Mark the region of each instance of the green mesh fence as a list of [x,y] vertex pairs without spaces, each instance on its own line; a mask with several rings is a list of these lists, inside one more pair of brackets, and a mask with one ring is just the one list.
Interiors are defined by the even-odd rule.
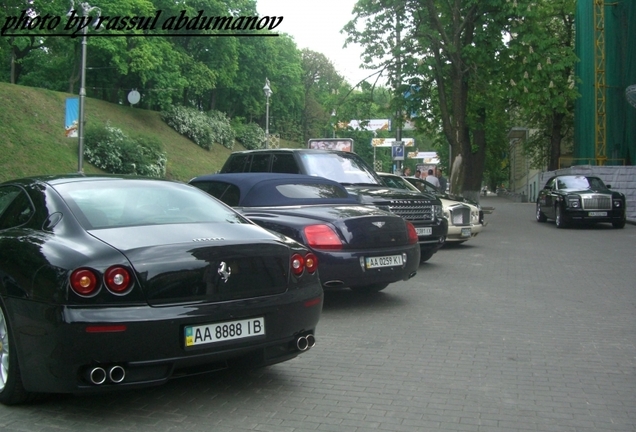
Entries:
[[[604,8],[605,26],[606,142],[606,151],[607,165],[633,165],[636,160],[636,109],[628,103],[625,94],[625,89],[636,82],[636,0],[606,0]],[[576,68],[576,73],[581,82],[577,85],[581,96],[577,101],[575,109],[575,152],[574,157],[578,159],[580,164],[593,164],[596,156],[596,135],[595,131],[596,93],[594,89],[595,77],[595,41],[594,0],[578,0],[576,15],[576,53],[580,60]]]

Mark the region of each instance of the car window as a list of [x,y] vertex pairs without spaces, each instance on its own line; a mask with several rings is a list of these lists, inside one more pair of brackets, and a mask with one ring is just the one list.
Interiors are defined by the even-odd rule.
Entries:
[[288,198],[303,199],[341,198],[348,198],[348,193],[344,190],[334,185],[322,184],[284,184],[276,186],[277,191],[283,196]]
[[398,188],[405,189],[405,186],[397,179],[392,177],[386,176],[381,177],[386,184],[386,185],[393,188]]
[[86,229],[94,229],[129,226],[180,223],[219,222],[242,223],[244,219],[203,192],[189,186],[169,182],[139,181],[119,181],[80,182],[57,185],[55,187],[69,206],[79,222]]
[[250,154],[244,154],[236,153],[231,155],[226,166],[223,167],[223,172],[233,173],[242,172],[246,171],[250,157]]
[[22,225],[27,222],[35,212],[31,201],[25,191],[16,186],[5,186],[0,189],[0,230],[16,227]]
[[271,155],[266,153],[256,153],[258,154],[253,154],[252,158],[252,162],[249,171],[252,172],[269,172],[269,162]]
[[356,159],[356,155],[330,152],[314,152],[310,153],[302,153],[301,156],[305,170],[307,175],[324,177],[343,184],[369,184],[382,185],[381,181],[371,169],[365,165],[361,159]]
[[274,154],[272,160],[272,167],[271,171],[277,173],[301,174],[299,168],[292,154],[278,153],[280,154]]
[[231,206],[238,206],[240,201],[240,191],[238,187],[234,185],[218,181],[199,181],[192,183],[192,185],[204,191],[228,205]]

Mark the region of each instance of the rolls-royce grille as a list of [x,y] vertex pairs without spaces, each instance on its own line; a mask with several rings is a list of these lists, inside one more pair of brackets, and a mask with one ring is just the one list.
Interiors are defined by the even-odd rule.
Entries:
[[611,197],[602,195],[595,195],[591,196],[583,197],[583,209],[588,210],[611,210]]
[[452,224],[456,226],[463,225],[470,225],[470,208],[466,207],[455,208],[450,210],[451,216],[451,220]]
[[404,203],[399,203],[391,202],[389,205],[389,209],[394,213],[409,221],[432,221],[434,217],[433,205],[427,204],[420,204],[416,202]]

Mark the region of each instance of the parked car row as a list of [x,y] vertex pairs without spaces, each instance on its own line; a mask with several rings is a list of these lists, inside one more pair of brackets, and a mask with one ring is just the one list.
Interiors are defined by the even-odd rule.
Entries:
[[351,152],[299,149],[235,152],[219,173],[192,178],[189,185],[169,181],[117,176],[58,175],[15,180],[0,184],[0,404],[24,403],[46,393],[88,393],[161,384],[171,378],[237,366],[259,367],[292,359],[316,345],[315,331],[322,309],[324,290],[346,288],[368,294],[412,277],[448,240],[464,241],[480,233],[484,221],[476,207],[448,199],[385,175],[380,176]]

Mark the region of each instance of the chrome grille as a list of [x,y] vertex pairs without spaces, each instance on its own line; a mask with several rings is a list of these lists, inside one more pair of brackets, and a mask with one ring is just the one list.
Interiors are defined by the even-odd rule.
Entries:
[[470,225],[470,208],[466,207],[457,207],[450,210],[452,224],[456,226],[465,225]]
[[583,196],[583,209],[588,210],[611,210],[611,197],[606,195],[594,195],[590,196]]
[[391,202],[388,207],[394,213],[409,221],[432,221],[434,217],[433,205],[427,204],[421,204],[416,201],[405,203],[407,202]]

